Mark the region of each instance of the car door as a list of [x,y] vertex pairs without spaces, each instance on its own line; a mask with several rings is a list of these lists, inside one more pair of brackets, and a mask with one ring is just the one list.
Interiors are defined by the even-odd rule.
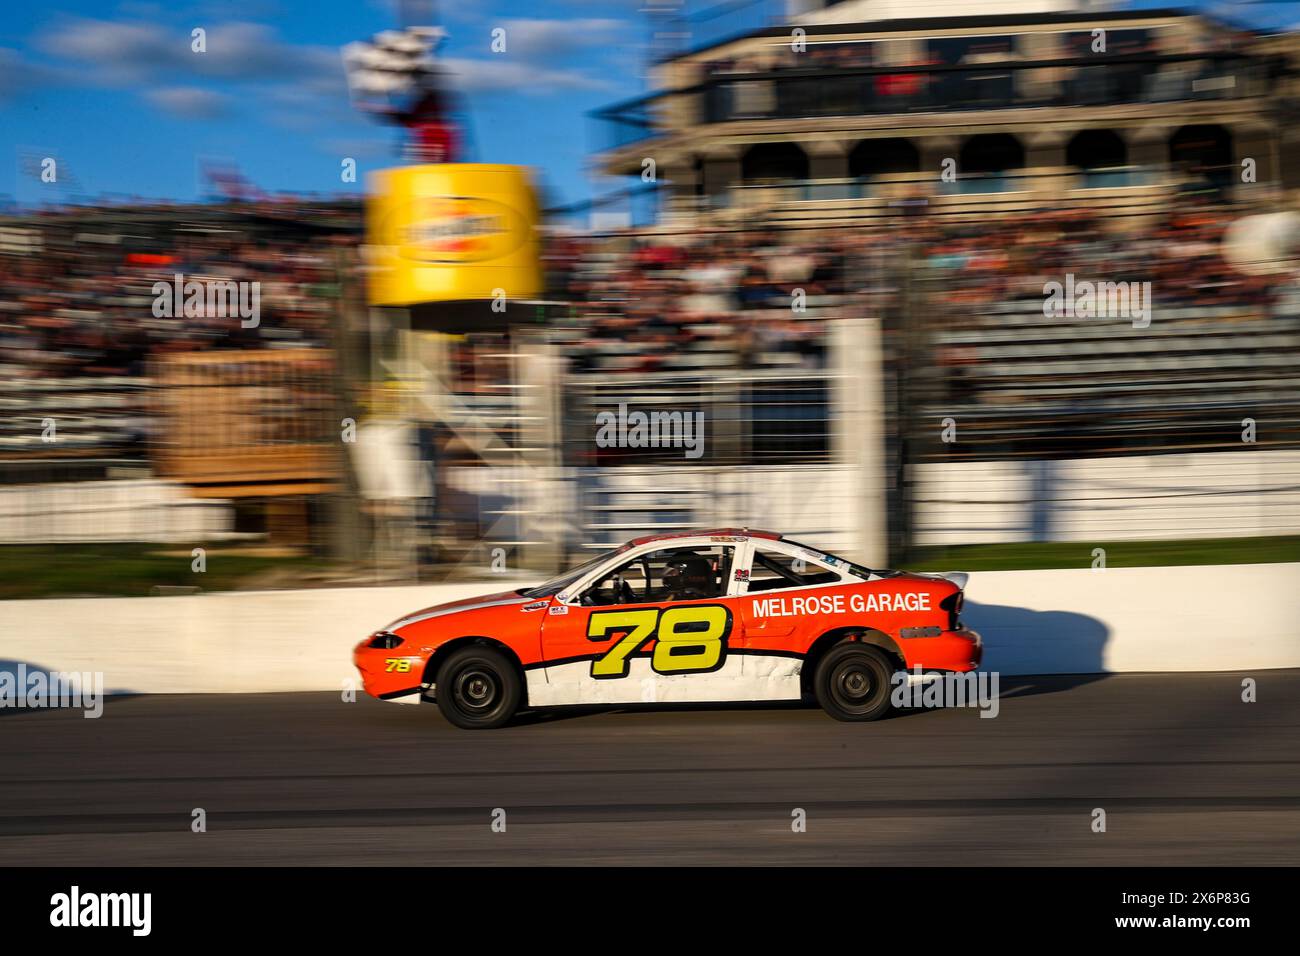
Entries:
[[837,594],[842,589],[843,577],[840,572],[818,561],[801,549],[783,542],[753,539],[745,554],[746,566],[742,571],[745,593],[737,603],[743,637],[741,642],[748,681],[770,699],[797,699],[801,694],[799,677],[803,653],[819,635],[829,628],[828,620],[845,599]]
[[[742,700],[741,633],[734,587],[737,544],[704,541],[641,550],[609,571],[565,604],[554,599],[542,624],[542,649],[545,660],[546,687],[535,695],[530,683],[530,697],[544,695],[549,704]],[[708,565],[709,584],[684,591],[671,591],[669,565],[682,560]]]

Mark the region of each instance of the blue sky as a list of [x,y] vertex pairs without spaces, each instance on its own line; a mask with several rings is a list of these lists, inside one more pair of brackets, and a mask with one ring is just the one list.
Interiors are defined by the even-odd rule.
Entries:
[[[339,182],[340,160],[353,156],[362,172],[393,163],[397,133],[359,114],[349,103],[339,53],[344,44],[396,26],[398,0],[203,0],[156,3],[145,0],[54,0],[38,3],[8,0],[0,26],[0,145],[12,159],[0,165],[0,194],[30,204],[51,197],[32,170],[33,157],[57,157],[63,191],[194,200],[202,194],[199,159],[232,160],[254,184],[269,192],[331,193],[363,189]],[[647,29],[637,0],[439,0],[437,5],[451,37],[443,51],[463,90],[476,160],[535,166],[551,202],[573,201],[610,187],[590,180],[586,163],[593,144],[588,110],[641,93]],[[1210,5],[1256,23],[1296,23],[1296,3]],[[190,33],[195,26],[207,30],[207,53],[191,53]],[[507,52],[490,52],[491,33],[496,26],[506,28]]]
[[[233,160],[251,181],[268,192],[336,193],[364,188],[340,182],[340,159],[354,156],[361,171],[393,164],[398,133],[351,108],[338,49],[397,25],[397,0],[205,0],[163,5],[142,0],[32,3],[7,0],[0,24],[0,146],[12,159],[0,163],[0,194],[33,204],[51,195],[31,169],[32,157],[57,157],[62,188],[95,195],[116,194],[192,199],[201,195],[199,159]],[[645,31],[634,0],[442,0],[438,5],[450,37],[443,51],[463,90],[476,160],[536,166],[551,200],[573,200],[590,194],[586,157],[593,143],[587,111],[640,92]],[[489,45],[494,27],[506,28],[506,52],[493,54]],[[207,31],[207,53],[191,53],[191,29]]]

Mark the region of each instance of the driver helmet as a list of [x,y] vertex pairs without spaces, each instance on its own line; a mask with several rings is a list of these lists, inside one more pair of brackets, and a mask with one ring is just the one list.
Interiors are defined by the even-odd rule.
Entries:
[[663,584],[669,595],[674,598],[708,597],[714,595],[715,583],[711,565],[706,558],[693,554],[676,556],[667,563],[663,576]]

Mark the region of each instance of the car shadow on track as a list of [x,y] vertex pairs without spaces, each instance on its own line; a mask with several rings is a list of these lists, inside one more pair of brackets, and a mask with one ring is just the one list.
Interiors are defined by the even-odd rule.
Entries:
[[[663,703],[639,705],[601,705],[557,707],[552,709],[523,711],[510,722],[511,727],[536,726],[564,721],[605,715],[678,712],[711,713],[742,712],[774,713],[797,711],[819,711],[820,707],[812,697],[797,701],[702,703]],[[1104,679],[1109,675],[1103,674],[1057,675],[1002,677],[998,700],[1063,692]],[[881,720],[905,719],[931,713],[933,709],[924,707],[895,708]]]
[[[1021,607],[967,601],[961,618],[982,636],[985,648],[980,670],[999,673],[998,699],[1005,699],[1064,692],[1105,678],[1105,649],[1110,631],[1102,621],[1087,615],[1062,611],[1037,611]],[[512,726],[528,726],[603,714],[678,711],[698,712],[808,710],[817,708],[816,702],[807,697],[803,701],[719,703],[664,703],[576,706],[543,711],[525,711],[512,722]],[[929,712],[925,707],[895,709],[886,719],[906,718]]]
[[807,700],[799,701],[676,703],[662,703],[566,706],[539,710],[521,711],[511,722],[511,726],[530,726],[586,717],[617,714],[687,712],[732,712],[743,711],[766,712],[809,710],[818,710],[815,701]]
[[1026,696],[1070,689],[1057,681],[1033,684],[1007,674],[1069,675],[1073,687],[1106,677],[1106,644],[1110,637],[1110,628],[1097,618],[1071,611],[1037,611],[1005,604],[984,604],[968,600],[962,610],[962,620],[977,632],[984,641],[984,656],[979,669],[1003,674],[1000,696]]

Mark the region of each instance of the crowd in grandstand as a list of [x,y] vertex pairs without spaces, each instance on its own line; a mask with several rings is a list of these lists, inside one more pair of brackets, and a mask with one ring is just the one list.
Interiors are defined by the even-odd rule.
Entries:
[[[0,251],[0,373],[10,378],[55,378],[79,375],[125,376],[142,374],[149,356],[165,352],[228,348],[326,344],[332,298],[337,295],[337,268],[330,251],[336,239],[213,227],[174,230],[143,237],[153,227],[111,221],[84,221],[72,211],[22,221],[10,234],[33,237],[23,249]],[[260,283],[257,322],[223,315],[177,316],[155,308],[155,283],[172,284],[177,273],[186,279]]]
[[[1268,306],[1275,280],[1238,273],[1223,260],[1219,243],[1232,212],[1198,203],[1177,208],[1163,220],[1136,233],[1105,227],[1084,213],[1068,213],[967,224],[913,220],[904,234],[884,230],[740,231],[666,236],[552,237],[546,246],[549,298],[572,303],[568,349],[573,368],[639,371],[725,366],[815,367],[823,361],[825,327],[852,301],[854,314],[878,310],[879,301],[863,302],[893,280],[898,259],[882,255],[910,242],[939,284],[935,295],[953,321],[1003,301],[1042,297],[1044,281],[1066,275],[1151,282],[1158,304]],[[139,375],[151,354],[219,348],[326,345],[338,287],[337,247],[358,241],[357,232],[308,237],[287,231],[173,230],[169,241],[132,246],[122,234],[52,215],[40,226],[40,251],[0,252],[0,369],[9,379]],[[155,315],[153,284],[178,274],[261,283],[261,314],[255,328],[228,316],[171,317]]]
[[1074,212],[930,230],[924,234],[929,264],[944,272],[942,299],[955,307],[954,314],[967,313],[1001,302],[1028,298],[1042,300],[1044,283],[1073,274],[1079,279],[1150,282],[1156,301],[1166,306],[1201,305],[1268,306],[1276,290],[1276,279],[1247,275],[1231,267],[1222,256],[1221,239],[1234,214],[1223,208],[1197,204],[1174,210],[1166,219],[1136,233],[1107,229],[1091,214]]
[[[763,232],[721,233],[688,241],[676,236],[612,244],[581,240],[561,241],[551,250],[558,295],[575,303],[581,334],[571,345],[571,362],[578,371],[602,367],[638,371],[718,365],[819,364],[823,348],[824,318],[845,293],[846,261],[841,244],[809,237],[793,239]],[[612,351],[614,361],[602,361]]]
[[965,224],[914,220],[904,233],[856,229],[778,233],[753,231],[651,238],[617,244],[570,239],[552,245],[550,262],[557,295],[574,302],[579,334],[570,347],[574,367],[649,371],[666,368],[685,369],[710,364],[707,356],[723,353],[732,367],[816,367],[823,359],[825,324],[844,314],[880,314],[897,279],[902,243],[913,243],[931,301],[950,326],[1007,302],[1043,301],[1045,283],[1073,274],[1080,280],[1150,282],[1157,306],[1239,306],[1266,311],[1277,292],[1277,279],[1242,274],[1224,261],[1220,239],[1235,212],[1203,204],[1184,204],[1153,225],[1137,230],[1119,230],[1086,213],[1075,212]]
[[[843,318],[882,317],[885,385],[895,393],[906,378],[919,414],[937,421],[954,414],[963,422],[963,452],[1052,454],[1226,442],[1223,429],[1241,420],[1238,407],[1278,407],[1270,390],[1289,373],[1254,361],[1255,350],[1294,328],[1296,307],[1288,278],[1252,276],[1234,270],[1222,256],[1222,236],[1239,211],[1199,200],[1182,200],[1162,216],[1123,230],[1085,212],[1057,212],[963,223],[917,214],[900,227],[617,233],[600,237],[553,232],[544,244],[548,300],[567,305],[547,312],[552,324],[545,332],[588,385],[675,374],[689,381],[715,381],[719,372],[753,372],[779,383],[798,375],[815,383],[831,357],[831,327]],[[169,229],[79,221],[69,212],[38,219],[39,249],[0,231],[0,453],[50,454],[39,423],[58,418],[62,453],[83,451],[135,458],[158,438],[155,397],[146,390],[151,358],[170,352],[314,346],[329,349],[341,293],[339,268],[355,268],[360,229],[319,232],[267,224],[265,214],[201,228],[174,228],[198,217],[178,210]],[[1150,283],[1154,316],[1149,330],[1119,330],[1086,320],[1046,318],[1043,287],[1070,274],[1081,280]],[[262,283],[258,326],[244,328],[237,317],[155,315],[152,288],[178,274]],[[464,405],[503,422],[514,412],[501,398],[512,373],[506,341],[481,350],[468,341],[450,349],[455,387]],[[274,396],[239,418],[239,435],[278,443],[300,417],[331,407],[329,387],[264,390]],[[904,321],[924,324],[923,348],[904,342]],[[473,455],[448,444],[438,459],[458,465]],[[781,431],[780,441],[796,449],[798,440]],[[1220,403],[1229,411],[1200,411]]]

